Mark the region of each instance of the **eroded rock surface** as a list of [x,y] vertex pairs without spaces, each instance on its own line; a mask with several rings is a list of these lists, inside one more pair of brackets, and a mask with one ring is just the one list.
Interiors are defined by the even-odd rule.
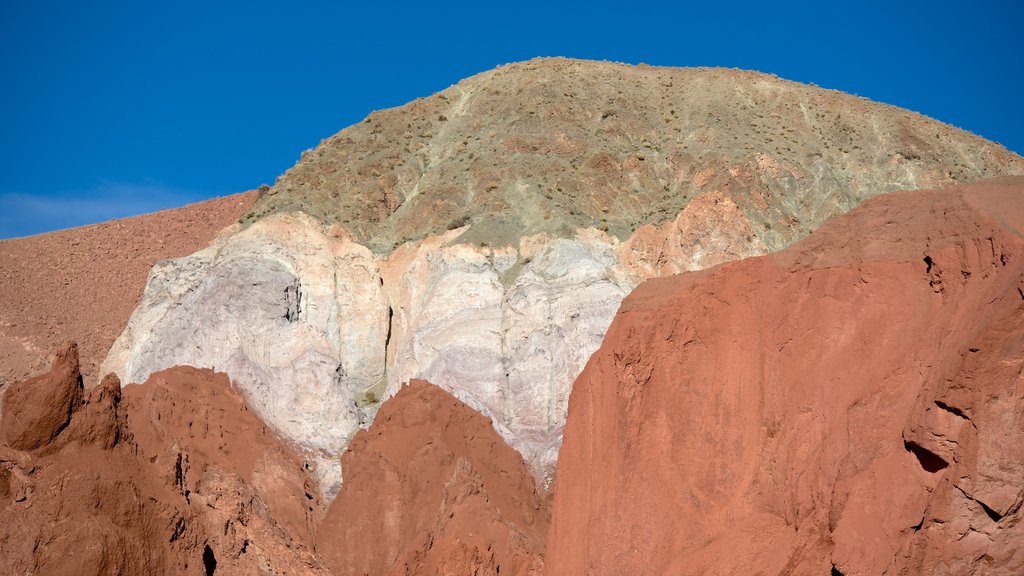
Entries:
[[[55,388],[75,390],[80,402],[72,403],[67,424],[32,447],[10,443],[0,446],[0,572],[7,574],[266,574],[329,574],[312,554],[313,532],[323,509],[300,453],[277,439],[247,408],[224,375],[205,370],[178,368],[154,374],[144,385],[123,388],[115,377],[106,378],[99,386],[83,392],[74,355],[63,352],[49,374],[11,387],[42,391],[44,379]],[[4,426],[19,425],[26,415],[11,398],[4,406]]]
[[328,510],[317,536],[317,552],[335,576],[362,575],[520,575],[539,574],[543,567],[543,551],[550,518],[546,499],[538,490],[520,455],[502,441],[487,419],[441,389],[424,381],[413,381],[383,404],[372,427],[357,434],[341,459],[346,473],[344,486]]
[[1024,371],[1024,180],[1017,177],[931,192],[900,192],[873,199],[785,251],[643,284],[625,300],[602,345],[574,385],[558,470],[553,522],[546,558],[548,574],[701,574],[705,573],[880,574],[1018,574],[1024,572]]

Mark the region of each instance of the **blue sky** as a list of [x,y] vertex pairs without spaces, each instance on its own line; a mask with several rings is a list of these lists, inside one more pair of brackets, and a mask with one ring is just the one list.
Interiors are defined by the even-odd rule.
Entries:
[[1011,1],[944,2],[775,2],[569,3],[520,1],[507,3],[265,2],[39,2],[4,0],[0,12],[0,238],[25,235],[161,209],[268,184],[297,160],[301,152],[375,109],[395,106],[444,88],[462,78],[500,64],[542,56],[563,56],[676,66],[723,66],[759,70],[909,108],[994,140],[1021,154],[1024,146],[1024,3]]

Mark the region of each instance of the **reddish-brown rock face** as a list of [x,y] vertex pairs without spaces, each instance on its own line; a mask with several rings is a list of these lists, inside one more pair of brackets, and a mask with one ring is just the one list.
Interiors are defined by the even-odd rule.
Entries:
[[106,378],[101,385],[83,394],[74,346],[62,351],[49,374],[10,387],[4,407],[3,424],[7,445],[0,445],[0,574],[70,574],[327,574],[312,554],[312,531],[322,509],[299,455],[276,439],[250,412],[222,374],[189,368],[176,368],[155,374],[147,383],[122,389],[116,378]]
[[335,575],[409,575],[532,574],[540,572],[549,517],[546,503],[519,454],[505,444],[487,419],[435,385],[414,380],[383,404],[370,430],[358,432],[341,459],[345,474],[343,488],[330,507],[317,535],[317,551]]
[[72,413],[82,401],[82,387],[77,344],[68,344],[57,353],[49,372],[8,387],[4,394],[4,417],[0,423],[6,443],[13,448],[20,450],[34,450],[49,444],[70,422]]
[[896,193],[873,199],[784,252],[643,284],[624,303],[603,344],[574,386],[558,467],[552,529],[547,552],[547,574],[829,574],[1024,574],[1024,376],[1024,178],[994,180],[942,191]]

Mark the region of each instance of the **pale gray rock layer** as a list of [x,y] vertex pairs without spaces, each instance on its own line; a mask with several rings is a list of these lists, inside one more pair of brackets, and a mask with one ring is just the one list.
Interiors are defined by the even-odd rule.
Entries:
[[386,256],[375,255],[336,226],[329,228],[302,214],[274,215],[243,230],[229,229],[206,249],[185,258],[165,261],[154,267],[143,300],[105,360],[101,373],[115,372],[126,384],[144,381],[152,372],[183,364],[226,371],[262,419],[285,438],[315,452],[325,492],[329,494],[339,486],[337,455],[359,427],[368,427],[380,403],[413,377],[432,381],[491,418],[497,431],[524,456],[538,478],[547,484],[552,478],[572,383],[599,345],[622,299],[640,281],[649,277],[761,253],[765,248],[755,240],[738,247],[728,238],[707,237],[697,250],[680,249],[675,237],[688,224],[685,209],[675,224],[638,230],[645,242],[623,242],[595,229],[578,230],[571,239],[541,235],[523,238],[517,246],[491,247],[456,242],[462,228],[407,244]]

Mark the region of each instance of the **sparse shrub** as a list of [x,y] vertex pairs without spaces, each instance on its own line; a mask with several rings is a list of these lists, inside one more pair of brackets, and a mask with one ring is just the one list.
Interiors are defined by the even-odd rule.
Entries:
[[465,215],[460,216],[450,222],[446,230],[453,230],[468,225],[470,221],[470,218],[468,214],[463,214]]

